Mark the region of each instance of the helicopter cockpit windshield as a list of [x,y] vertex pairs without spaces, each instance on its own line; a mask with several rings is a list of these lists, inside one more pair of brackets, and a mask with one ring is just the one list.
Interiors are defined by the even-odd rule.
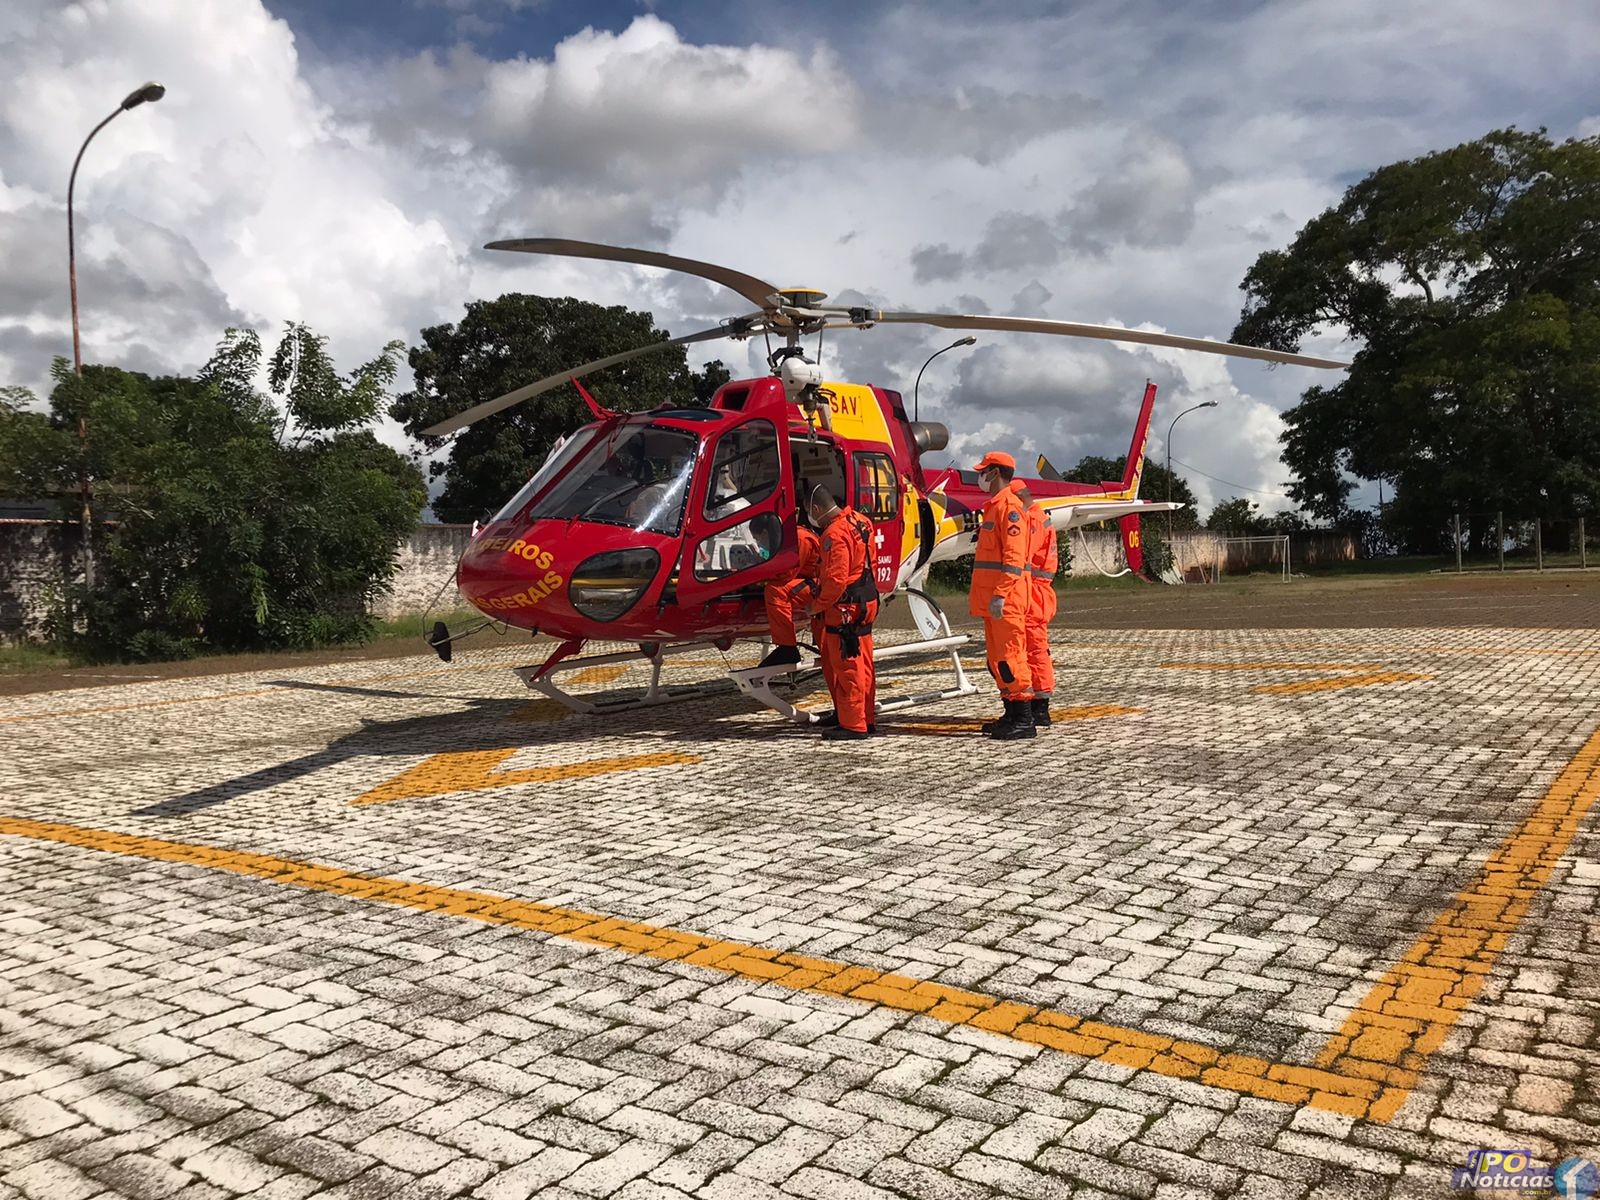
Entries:
[[627,423],[591,443],[552,490],[531,507],[529,520],[583,520],[604,523],[670,536],[677,536],[682,524],[685,501],[692,477],[699,439],[691,432],[659,425]]

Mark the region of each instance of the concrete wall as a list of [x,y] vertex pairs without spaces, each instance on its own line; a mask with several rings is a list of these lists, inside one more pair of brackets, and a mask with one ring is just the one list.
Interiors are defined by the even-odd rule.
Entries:
[[[1227,543],[1222,534],[1201,530],[1175,532],[1173,540],[1174,565],[1185,575],[1235,574],[1283,568],[1281,542]],[[1118,572],[1125,566],[1119,533],[1109,531],[1073,530],[1070,534],[1072,553],[1070,576],[1079,577]],[[1358,540],[1354,535],[1334,532],[1312,531],[1290,535],[1290,572],[1342,562],[1355,561],[1358,556]]]
[[[1069,575],[1076,578],[1118,573],[1126,567],[1120,534],[1113,531],[1074,529],[1068,535],[1072,553]],[[1208,572],[1223,558],[1225,551],[1221,536],[1203,531],[1180,532],[1174,534],[1173,545],[1175,561],[1183,568],[1192,569],[1203,564]]]
[[57,520],[0,520],[0,644],[40,639],[51,596],[59,594],[68,582],[82,577],[77,525]]
[[419,525],[400,548],[397,571],[389,591],[377,599],[373,606],[374,613],[380,618],[387,619],[426,611],[442,587],[446,589],[438,606],[446,613],[457,606],[452,580],[458,559],[470,542],[471,527],[467,525]]
[[[77,526],[73,523],[51,520],[0,520],[0,644],[41,638],[50,596],[60,591],[68,581],[82,579]],[[373,607],[377,617],[386,618],[425,611],[440,588],[452,579],[458,558],[470,541],[470,526],[420,525],[400,548],[398,570],[389,591],[378,598]],[[447,589],[442,604],[446,612],[456,604],[452,587]]]

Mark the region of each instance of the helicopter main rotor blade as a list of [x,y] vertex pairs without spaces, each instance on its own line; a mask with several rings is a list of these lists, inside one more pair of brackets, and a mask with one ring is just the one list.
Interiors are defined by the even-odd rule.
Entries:
[[575,379],[599,370],[625,362],[643,355],[673,347],[731,336],[733,330],[725,326],[714,329],[652,343],[613,355],[549,376],[467,409],[422,431],[423,436],[439,437],[452,433],[486,417],[502,411],[530,398],[555,389]]
[[1318,368],[1341,369],[1350,366],[1347,362],[1238,344],[1143,330],[1042,319],[905,312],[872,313],[872,319],[878,323],[919,323],[954,329],[1027,332],[1138,343]]
[[755,277],[729,268],[658,252],[562,239],[523,238],[497,241],[486,244],[486,249],[579,257],[651,266],[692,274],[719,284],[736,292],[758,308],[765,310],[772,308],[772,297],[780,291],[777,287]]

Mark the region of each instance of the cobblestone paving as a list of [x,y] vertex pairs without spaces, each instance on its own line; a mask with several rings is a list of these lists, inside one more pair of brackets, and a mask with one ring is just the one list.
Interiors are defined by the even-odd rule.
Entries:
[[1529,1149],[1540,1162],[1600,1153],[1600,843],[1590,806],[1600,785],[1600,635],[1582,630],[1059,631],[1057,724],[1032,744],[993,746],[968,730],[996,706],[991,694],[898,716],[867,745],[826,746],[728,694],[600,719],[564,715],[515,683],[509,649],[442,665],[421,658],[40,694],[0,701],[0,1198],[183,1197],[737,1197],[1438,1197],[1474,1147]]

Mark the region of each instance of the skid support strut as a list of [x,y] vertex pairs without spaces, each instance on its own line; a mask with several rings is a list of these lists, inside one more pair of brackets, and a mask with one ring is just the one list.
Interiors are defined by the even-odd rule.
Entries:
[[[562,660],[547,668],[535,665],[513,668],[513,672],[531,689],[536,690],[576,712],[588,714],[653,706],[700,695],[726,686],[726,680],[720,679],[673,687],[663,687],[661,681],[662,666],[667,658],[690,653],[723,652],[729,647],[711,642],[660,644],[648,650],[627,651]],[[558,677],[571,672],[610,666],[634,666],[643,664],[651,667],[649,683],[643,696],[593,701],[583,699],[564,690],[557,681]]]

